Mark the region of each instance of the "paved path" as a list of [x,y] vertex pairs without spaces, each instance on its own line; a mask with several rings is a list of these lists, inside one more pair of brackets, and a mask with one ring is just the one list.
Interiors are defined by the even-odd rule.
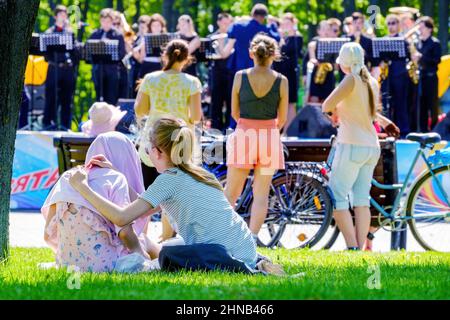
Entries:
[[[11,246],[30,247],[47,247],[43,239],[43,232],[45,223],[43,218],[38,212],[10,212],[10,240]],[[374,251],[382,252],[386,252],[390,250],[390,245],[391,233],[382,230],[377,232],[373,247]],[[409,232],[408,234],[407,247],[408,251],[424,251]],[[160,223],[151,223],[149,231],[149,236],[154,239],[155,239],[159,236],[161,229]],[[345,249],[345,243],[341,234],[332,249],[333,250],[341,250]]]

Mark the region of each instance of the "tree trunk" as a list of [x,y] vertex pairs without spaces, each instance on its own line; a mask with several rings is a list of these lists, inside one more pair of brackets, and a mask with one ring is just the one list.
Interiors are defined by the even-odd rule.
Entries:
[[346,17],[351,15],[354,11],[355,13],[356,8],[355,4],[355,0],[344,0],[343,7],[344,5],[344,12]]
[[140,5],[140,0],[137,0],[135,1],[136,13],[133,17],[133,23],[137,23],[140,15],[141,15]]
[[118,11],[123,13],[124,11],[124,5],[123,0],[117,0],[116,9]]
[[253,5],[258,4],[256,3],[261,3],[266,5],[267,6],[269,5],[269,1],[267,0],[253,0]]
[[433,17],[434,9],[434,1],[426,0],[422,0],[422,6],[421,11],[424,16],[428,16]]
[[24,74],[32,31],[36,18],[39,6],[39,0],[0,0],[0,42],[0,136],[2,137],[0,147],[0,261],[6,258],[9,252],[9,212],[12,168],[19,109],[21,101],[22,91],[24,87]]
[[174,9],[175,0],[166,0],[164,1],[163,2],[162,15],[166,18],[168,31],[171,32],[175,31],[175,29],[177,22],[176,20],[178,16],[177,10]]
[[[83,22],[87,22],[88,21],[87,16],[87,14],[89,10],[89,1],[87,0],[85,2],[84,0],[84,5],[81,10],[81,18]],[[83,25],[79,30],[77,34],[77,40],[80,42],[82,42],[85,31],[85,27]]]
[[449,8],[449,0],[439,0],[439,22],[438,37],[440,41],[442,49],[442,53],[443,55],[447,53],[448,51],[448,42],[449,38],[448,34],[448,30]]

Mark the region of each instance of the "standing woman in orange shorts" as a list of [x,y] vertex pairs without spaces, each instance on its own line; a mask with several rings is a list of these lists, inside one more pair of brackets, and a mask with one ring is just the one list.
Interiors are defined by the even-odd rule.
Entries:
[[283,150],[280,135],[280,131],[287,120],[288,100],[288,81],[284,76],[270,69],[273,61],[279,58],[279,47],[275,40],[262,34],[258,34],[253,39],[250,45],[250,57],[254,60],[255,67],[237,72],[234,79],[232,93],[232,116],[237,122],[236,130],[232,133],[227,141],[227,162],[228,170],[225,194],[233,207],[242,191],[245,182],[251,170],[254,169],[253,198],[249,227],[255,239],[267,215],[270,186],[273,175],[277,169],[284,169],[284,161]]

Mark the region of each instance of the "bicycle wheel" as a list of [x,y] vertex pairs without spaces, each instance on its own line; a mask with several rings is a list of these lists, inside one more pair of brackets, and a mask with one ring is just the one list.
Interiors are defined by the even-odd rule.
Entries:
[[310,176],[301,174],[294,174],[275,178],[272,183],[269,198],[269,206],[268,213],[265,223],[266,229],[262,228],[258,236],[260,244],[271,247],[277,245],[281,246],[288,249],[311,247],[318,243],[325,234],[330,224],[332,216],[332,201],[328,192],[319,181]]
[[[429,250],[446,252],[450,251],[450,208],[446,203],[445,195],[441,192],[436,181],[430,172],[425,172],[417,181],[412,188],[407,201],[406,217],[412,217],[408,221],[411,231],[417,241],[424,249]],[[447,196],[450,196],[450,167],[441,167],[433,170],[433,173],[440,183]]]

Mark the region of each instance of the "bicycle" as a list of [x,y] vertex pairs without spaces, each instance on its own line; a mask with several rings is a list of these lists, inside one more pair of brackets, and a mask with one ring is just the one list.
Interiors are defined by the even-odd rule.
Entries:
[[[270,189],[268,213],[263,226],[258,236],[258,245],[266,247],[286,246],[286,241],[295,242],[294,248],[312,247],[317,244],[325,235],[332,221],[333,199],[324,178],[326,171],[323,164],[308,162],[286,162],[285,170],[277,171],[273,177]],[[204,167],[215,175],[221,183],[225,186],[227,169],[224,159],[224,137],[214,137],[203,140]],[[253,199],[252,186],[254,175],[250,174],[235,207],[236,212],[248,222]],[[292,227],[296,226],[296,236],[285,237],[287,229]],[[326,247],[329,241],[325,241]]]
[[[440,251],[449,251],[448,245],[450,238],[450,200],[448,195],[450,190],[450,164],[445,164],[446,161],[440,161],[439,154],[427,157],[426,150],[431,149],[442,140],[439,135],[435,133],[420,134],[412,133],[405,138],[411,141],[418,142],[419,146],[407,173],[404,182],[399,184],[382,184],[373,179],[371,185],[384,190],[396,190],[397,193],[392,206],[383,207],[372,197],[369,204],[379,212],[378,220],[381,228],[387,231],[394,232],[405,230],[407,223],[415,239],[425,250]],[[420,158],[425,162],[426,167],[412,183],[408,188],[408,185],[415,167]],[[332,237],[335,240],[340,232],[337,227]],[[406,205],[401,201],[404,196],[406,191]],[[447,239],[442,238],[447,234]]]

